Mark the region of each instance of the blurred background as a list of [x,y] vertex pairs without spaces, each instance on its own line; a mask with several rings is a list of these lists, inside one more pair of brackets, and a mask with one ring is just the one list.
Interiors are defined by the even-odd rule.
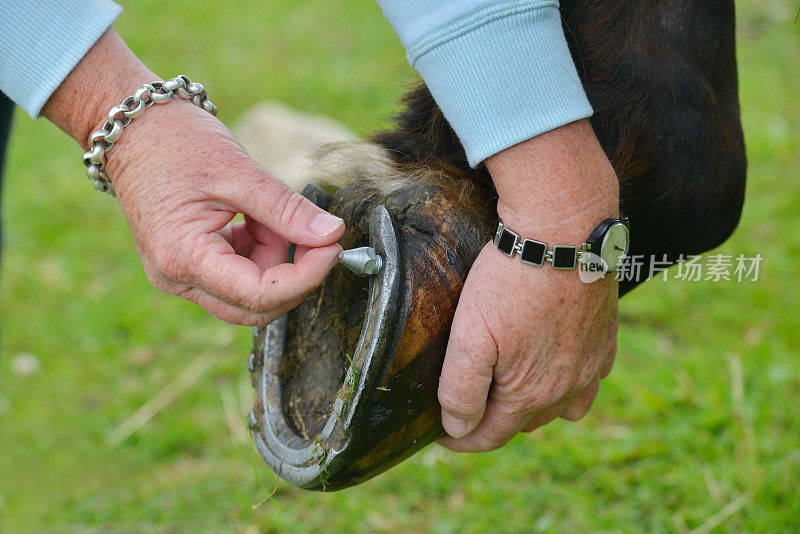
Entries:
[[[223,324],[193,305],[159,293],[149,287],[117,202],[93,192],[83,173],[80,147],[43,119],[34,122],[17,110],[2,198],[4,238],[0,282],[0,532],[145,532],[400,531],[478,532],[502,525],[506,531],[545,532],[584,531],[797,531],[800,527],[800,357],[800,95],[800,2],[795,0],[737,1],[741,105],[750,166],[745,211],[738,231],[716,253],[764,257],[757,282],[688,282],[652,280],[622,300],[618,358],[589,415],[578,423],[557,421],[492,453],[460,456],[433,445],[387,473],[355,488],[330,495],[306,492],[281,481],[274,496],[255,511],[251,507],[272,492],[276,477],[253,452],[243,419],[253,399],[246,371],[251,329]],[[387,125],[398,98],[416,78],[393,31],[373,1],[241,0],[235,2],[128,0],[115,28],[150,68],[165,78],[182,72],[205,85],[228,125],[261,100],[277,100],[301,111],[330,116],[363,137]],[[143,417],[129,417],[145,404]]]

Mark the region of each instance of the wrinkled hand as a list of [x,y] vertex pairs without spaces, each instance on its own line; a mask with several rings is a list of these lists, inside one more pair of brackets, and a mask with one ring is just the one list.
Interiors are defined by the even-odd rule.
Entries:
[[617,313],[617,284],[613,277],[589,284],[582,283],[574,271],[557,271],[547,266],[535,268],[503,255],[490,243],[484,247],[468,276],[455,316],[439,389],[439,398],[443,408],[443,424],[450,435],[466,437],[442,439],[441,443],[457,451],[484,451],[499,448],[521,431],[529,432],[559,417],[575,421],[586,414],[598,392],[600,380],[610,372],[616,349]]
[[[521,431],[531,431],[559,417],[575,421],[586,414],[597,394],[600,382],[610,371],[616,351],[617,313],[617,282],[612,274],[590,284],[581,281],[576,270],[557,270],[547,263],[539,268],[521,263],[518,257],[508,258],[489,243],[482,249],[467,278],[455,314],[439,386],[439,399],[442,406],[442,424],[449,435],[439,442],[456,451],[483,451],[499,448]],[[618,182],[587,121],[578,121],[505,150],[486,162],[499,194],[498,213],[507,226],[523,236],[553,244],[576,245],[584,241],[601,220],[618,215]]]
[[[193,301],[221,319],[238,324],[265,325],[295,306],[326,277],[342,249],[336,242],[344,232],[344,222],[320,209],[261,168],[246,152],[219,120],[188,102],[176,98],[140,113],[125,129],[107,158],[106,169],[130,226],[149,281],[160,290]],[[102,127],[109,109],[142,85],[158,78],[137,59],[113,28],[103,34],[50,97],[41,113],[87,149],[89,133]],[[288,240],[299,245],[292,264],[287,263]],[[229,224],[238,213],[244,214],[244,222]]]
[[[149,109],[126,128],[110,155],[107,167],[123,210],[130,226],[149,281],[159,290],[193,301],[220,319],[236,324],[265,325],[295,306],[327,276],[342,248],[336,243],[344,231],[343,221],[320,209],[260,167],[216,118],[188,102],[174,99],[168,103]],[[299,244],[294,264],[286,263],[288,240]],[[245,214],[245,222],[230,223],[237,213]]]

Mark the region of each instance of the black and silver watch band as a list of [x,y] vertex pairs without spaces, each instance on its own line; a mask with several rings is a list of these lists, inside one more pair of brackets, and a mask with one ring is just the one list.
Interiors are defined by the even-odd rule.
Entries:
[[546,262],[550,262],[555,269],[573,269],[589,249],[589,245],[585,242],[577,246],[567,245],[554,245],[550,249],[546,243],[531,239],[523,239],[515,232],[506,227],[501,219],[498,225],[493,241],[499,251],[511,258],[519,252],[521,262],[536,266],[541,266]]

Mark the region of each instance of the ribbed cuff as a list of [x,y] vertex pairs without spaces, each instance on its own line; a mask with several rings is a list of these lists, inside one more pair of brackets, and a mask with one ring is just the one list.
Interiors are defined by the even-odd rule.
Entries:
[[568,123],[591,116],[592,110],[584,91],[569,51],[563,31],[557,2],[521,5],[517,2],[502,2],[463,21],[455,31],[449,27],[447,33],[435,33],[414,43],[408,50],[409,61],[416,67],[463,145],[470,165],[474,167],[486,158],[511,146]]
[[25,110],[32,118],[36,118],[51,95],[98,39],[112,24],[123,9],[109,0],[0,0],[0,90]]

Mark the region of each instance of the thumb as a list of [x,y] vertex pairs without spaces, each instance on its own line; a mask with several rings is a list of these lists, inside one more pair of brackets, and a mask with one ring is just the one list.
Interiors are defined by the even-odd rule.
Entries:
[[289,241],[303,246],[316,247],[328,245],[337,242],[344,232],[344,221],[320,208],[276,178],[259,168],[258,171],[228,187],[221,194],[222,198],[234,208],[260,223]]
[[471,312],[462,311],[464,307],[459,305],[454,318],[439,384],[438,396],[442,409],[442,424],[446,432],[454,438],[460,438],[475,429],[483,418],[493,375],[493,369],[499,355],[494,341],[482,322],[473,317]]

